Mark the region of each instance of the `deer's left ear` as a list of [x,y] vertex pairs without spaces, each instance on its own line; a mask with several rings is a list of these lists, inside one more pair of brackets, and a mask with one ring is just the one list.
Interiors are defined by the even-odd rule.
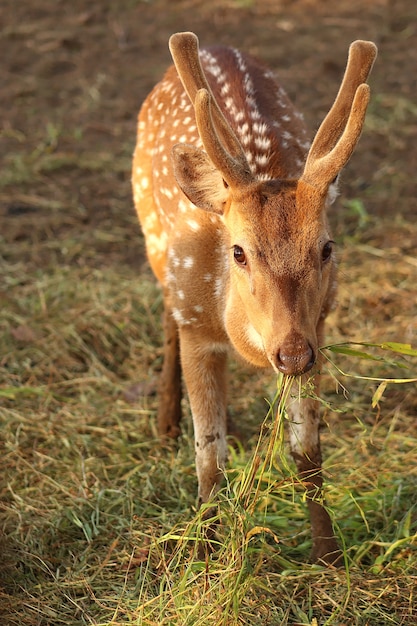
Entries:
[[175,178],[180,188],[190,201],[198,207],[219,214],[223,214],[225,204],[228,198],[229,193],[225,185],[221,174],[215,167],[205,152],[189,144],[175,144],[172,150],[172,157],[174,173]]

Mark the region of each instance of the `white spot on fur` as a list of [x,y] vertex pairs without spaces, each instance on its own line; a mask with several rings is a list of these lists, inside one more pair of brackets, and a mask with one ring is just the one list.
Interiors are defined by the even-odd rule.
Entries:
[[174,196],[173,192],[170,189],[161,187],[160,189],[160,193],[162,194],[170,200],[172,200]]
[[254,138],[256,139],[254,140],[255,146],[259,149],[265,150],[269,149],[271,145],[271,140],[267,137],[263,137],[259,136]]
[[240,126],[237,127],[237,130],[240,135],[243,136],[247,135],[249,130],[249,124],[246,122]]
[[178,203],[178,207],[181,213],[186,213],[189,209],[189,203],[188,203],[182,198],[181,198]]
[[257,180],[265,181],[272,180],[272,175],[268,173],[256,173],[256,176]]
[[260,135],[264,135],[268,133],[268,127],[266,123],[264,122],[255,122],[253,125],[253,132],[258,134]]
[[175,320],[180,326],[186,324],[187,322],[188,321],[184,318],[182,313],[180,309],[174,307],[172,310],[172,314]]
[[165,252],[167,245],[168,236],[166,232],[161,232],[159,236],[151,232],[149,232],[146,239],[146,244],[148,252],[151,257],[158,254]]
[[165,270],[165,275],[167,283],[172,285],[173,287],[176,283],[176,277],[172,271],[170,269],[168,265],[167,268]]
[[217,298],[221,297],[221,296],[223,292],[223,281],[221,277],[217,277],[215,281],[215,295]]
[[179,267],[181,262],[179,257],[178,257],[174,248],[170,248],[168,251],[168,257],[171,263],[174,268],[178,268]]
[[269,156],[264,154],[262,155],[256,155],[255,158],[256,163],[261,166],[265,166],[268,162],[269,160]]
[[188,219],[187,222],[188,226],[195,232],[196,232],[200,229],[200,225],[197,221],[192,219]]
[[148,213],[142,222],[142,226],[143,230],[147,233],[153,230],[154,230],[155,224],[157,220],[157,218],[156,213],[152,212]]

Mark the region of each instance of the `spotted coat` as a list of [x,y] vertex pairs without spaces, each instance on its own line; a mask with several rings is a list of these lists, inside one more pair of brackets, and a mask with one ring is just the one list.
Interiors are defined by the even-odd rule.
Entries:
[[336,196],[338,174],[348,161],[360,136],[370,92],[365,83],[377,50],[371,42],[354,42],[350,49],[347,68],[336,100],[320,127],[310,148],[305,124],[272,72],[250,57],[232,48],[214,47],[198,51],[198,39],[191,33],[178,33],[169,40],[175,64],[146,99],[140,111],[132,179],[135,204],[144,234],[149,262],[164,291],[164,359],[159,388],[158,426],[161,436],[178,436],[181,411],[181,372],[187,388],[193,419],[200,503],[208,501],[219,486],[227,457],[226,356],[231,347],[247,363],[300,378],[315,390],[310,397],[294,392],[287,407],[291,449],[305,490],[311,520],[313,543],[312,558],[335,563],[340,557],[329,516],[322,504],[321,456],[319,434],[319,348],[324,338],[324,321],[334,301],[336,285],[336,264],[326,210]]

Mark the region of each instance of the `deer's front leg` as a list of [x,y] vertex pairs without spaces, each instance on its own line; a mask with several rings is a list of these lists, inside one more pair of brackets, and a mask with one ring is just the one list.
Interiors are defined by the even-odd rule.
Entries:
[[[299,476],[306,490],[307,502],[310,515],[313,546],[311,556],[313,562],[321,561],[330,564],[338,564],[341,560],[341,554],[333,530],[332,524],[326,508],[322,491],[322,464],[319,429],[320,425],[319,405],[318,401],[311,398],[302,398],[297,394],[299,389],[298,382],[293,385],[293,395],[288,405],[290,441],[292,454],[297,466]],[[315,393],[318,394],[318,376],[316,376]]]
[[214,351],[209,344],[201,342],[200,338],[195,337],[191,330],[184,328],[180,330],[180,339],[182,367],[191,407],[194,429],[196,464],[198,483],[199,504],[207,502],[217,490],[222,478],[227,456],[226,431],[226,352]]
[[163,361],[163,366],[159,381],[158,392],[158,397],[159,401],[157,414],[158,430],[161,437],[177,438],[180,433],[181,405],[182,390],[181,385],[181,369],[179,351],[179,343],[177,323],[173,317],[169,304],[169,295],[165,293],[164,303],[163,326],[164,338]]

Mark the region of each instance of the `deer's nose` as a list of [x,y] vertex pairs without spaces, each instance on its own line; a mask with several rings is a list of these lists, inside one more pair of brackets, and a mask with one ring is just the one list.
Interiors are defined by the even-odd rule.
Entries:
[[277,369],[285,374],[295,376],[300,375],[310,370],[313,366],[316,359],[314,351],[309,343],[305,339],[298,335],[292,335],[287,337],[277,353],[276,362]]

